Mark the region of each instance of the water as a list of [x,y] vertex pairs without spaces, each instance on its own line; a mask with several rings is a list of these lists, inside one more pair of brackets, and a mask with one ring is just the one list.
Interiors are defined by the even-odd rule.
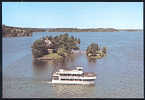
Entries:
[[[93,42],[98,43],[100,47],[107,46],[107,56],[101,59],[97,60],[93,62],[89,62],[85,54],[75,54],[63,64],[59,63],[54,63],[46,61],[35,61],[32,59],[31,46],[34,41],[39,38],[47,35],[51,35],[53,36],[58,35],[63,33],[61,32],[46,32],[40,33],[34,33],[32,37],[7,38],[3,38],[3,97],[6,98],[144,98],[143,71],[143,32],[78,32],[72,32],[74,33],[69,32],[69,34],[80,38],[81,42],[80,46],[81,50],[86,50],[87,46]],[[72,68],[76,65],[80,65],[84,66],[84,71],[90,72],[94,72],[97,74],[96,85],[56,85],[48,84],[47,81],[51,79],[51,75],[54,70],[61,68]]]

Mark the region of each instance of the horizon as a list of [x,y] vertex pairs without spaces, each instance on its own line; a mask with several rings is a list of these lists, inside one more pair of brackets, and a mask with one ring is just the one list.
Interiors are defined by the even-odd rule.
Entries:
[[[80,27],[82,28],[77,27],[73,28],[74,27],[59,27],[61,30],[61,28],[70,29],[68,28],[77,29],[97,29],[102,27],[91,28],[83,27],[84,28]],[[44,28],[49,29],[56,29],[58,27],[51,27],[53,28],[46,27],[42,27],[43,30],[43,28],[46,29]],[[42,29],[40,27],[18,27],[19,28],[39,28]],[[107,27],[102,29],[118,29],[116,28],[110,27],[110,28]],[[18,26],[11,26],[3,24],[5,26],[12,27],[16,27]],[[128,29],[124,29],[120,28],[117,30],[128,30],[129,28]],[[142,29],[131,29],[134,30],[144,30]]]
[[[80,27],[82,28],[76,27],[77,28],[67,27],[59,27],[60,29],[63,28],[67,29],[71,28],[72,29],[98,29],[102,27],[95,28],[91,28],[83,27],[85,28]],[[51,28],[47,27],[49,28],[44,28],[42,27],[42,29],[51,29],[56,29],[58,27],[53,27]],[[17,27],[19,28],[36,28],[36,27]],[[107,27],[102,29],[116,29],[118,28],[112,28],[114,27],[108,28]],[[18,26],[10,26],[3,24],[4,25],[10,27],[16,27]],[[118,29],[118,30],[129,30],[127,29],[120,29],[122,28]],[[144,30],[142,29],[131,29],[134,30]],[[41,29],[40,27],[37,27],[38,28],[40,28]]]
[[84,29],[88,29],[92,28],[93,29],[100,28],[127,29],[138,29],[143,30],[143,3],[141,2],[94,2],[96,3],[85,2],[79,3],[81,2],[73,2],[69,3],[63,2],[64,3],[56,2],[43,3],[37,2],[33,3],[23,2],[2,2],[2,24],[13,27],[32,28],[71,28]]

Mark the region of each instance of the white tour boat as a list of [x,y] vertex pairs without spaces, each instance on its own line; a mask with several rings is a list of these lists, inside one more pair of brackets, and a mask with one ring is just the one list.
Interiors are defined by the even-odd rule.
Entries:
[[84,72],[83,71],[83,67],[75,67],[77,68],[73,70],[59,69],[59,71],[53,73],[52,78],[52,82],[50,83],[63,84],[93,84],[95,83],[96,75],[97,74],[90,72],[92,73]]

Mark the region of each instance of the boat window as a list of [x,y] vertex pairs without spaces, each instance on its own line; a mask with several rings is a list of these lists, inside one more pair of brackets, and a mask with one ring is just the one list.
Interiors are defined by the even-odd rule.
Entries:
[[83,79],[83,81],[94,81],[94,79]]
[[67,80],[65,79],[60,79],[63,80]]
[[58,76],[53,76],[53,80],[58,80],[59,79]]

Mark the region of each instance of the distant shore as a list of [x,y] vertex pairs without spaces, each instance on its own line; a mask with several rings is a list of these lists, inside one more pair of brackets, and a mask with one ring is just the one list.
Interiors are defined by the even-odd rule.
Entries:
[[106,28],[89,28],[85,29],[73,28],[30,28],[14,27],[10,26],[2,25],[2,33],[3,37],[26,37],[24,36],[29,37],[31,37],[34,31],[35,32],[117,32],[124,31],[133,32],[138,31],[142,31],[144,30],[136,29],[122,29]]
[[3,37],[26,37],[24,36],[29,37],[31,37],[33,32],[45,32],[46,30],[45,29],[37,28],[28,28],[14,27],[2,25],[2,33]]

